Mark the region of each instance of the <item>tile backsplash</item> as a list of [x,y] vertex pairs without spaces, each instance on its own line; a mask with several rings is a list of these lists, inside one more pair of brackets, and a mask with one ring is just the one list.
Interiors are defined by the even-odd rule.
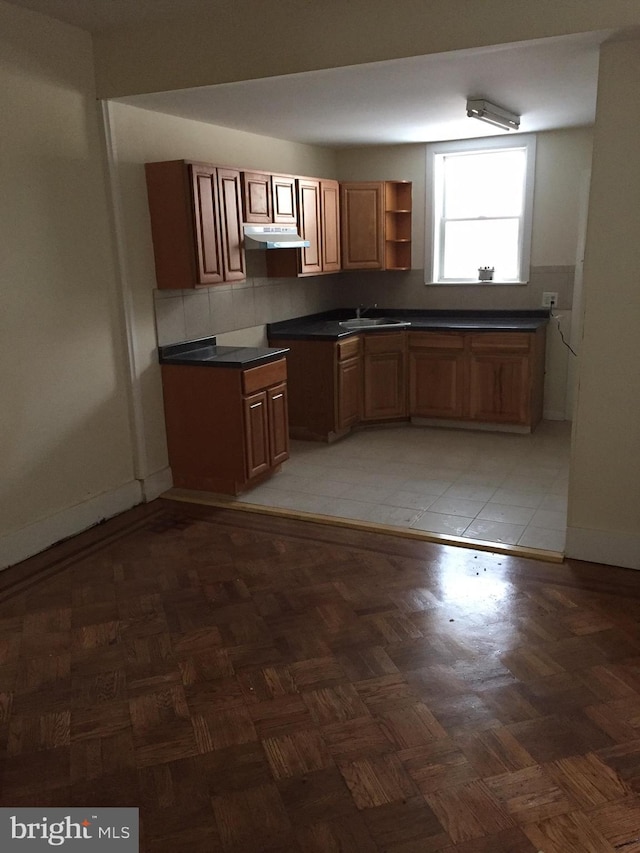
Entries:
[[330,309],[335,306],[335,284],[330,276],[317,276],[307,278],[291,279],[252,278],[240,283],[213,286],[192,291],[154,290],[156,326],[159,345],[263,325],[280,320]]
[[559,294],[558,309],[570,310],[572,302],[574,266],[532,267],[530,281],[527,285],[424,286],[423,270],[417,269],[407,272],[366,272],[295,278],[268,278],[263,275],[250,275],[246,281],[184,291],[154,290],[156,326],[159,345],[250,328],[263,326],[268,323],[340,307],[354,307],[360,304],[374,304],[387,308],[472,309],[540,309],[543,291],[553,291]]

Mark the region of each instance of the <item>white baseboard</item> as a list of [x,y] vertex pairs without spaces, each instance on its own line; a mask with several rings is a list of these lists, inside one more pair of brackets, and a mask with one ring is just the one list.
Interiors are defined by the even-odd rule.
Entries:
[[141,480],[142,495],[145,502],[149,502],[159,497],[159,496],[173,487],[173,482],[171,469],[167,467]]
[[57,542],[84,531],[104,519],[112,517],[142,502],[143,498],[140,481],[134,480],[118,488],[100,495],[41,520],[0,538],[0,569],[4,569],[40,552]]
[[620,567],[640,570],[640,535],[573,527],[568,527],[565,548],[565,556],[576,559]]

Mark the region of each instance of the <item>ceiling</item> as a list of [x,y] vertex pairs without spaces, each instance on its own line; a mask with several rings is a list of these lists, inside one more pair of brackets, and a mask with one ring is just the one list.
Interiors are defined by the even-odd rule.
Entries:
[[169,92],[123,98],[123,102],[140,107],[272,137],[335,147],[390,144],[469,138],[506,132],[466,116],[466,98],[483,97],[520,115],[522,132],[589,125],[594,122],[596,97],[599,45],[608,34],[600,32],[488,48],[417,57]]
[[[498,46],[430,55],[175,91],[127,97],[118,100],[139,107],[271,137],[333,147],[392,144],[468,138],[506,133],[482,122],[466,117],[465,104],[468,97],[483,97],[521,116],[521,133],[593,124],[595,113],[599,45],[612,34],[609,30]],[[13,4],[44,13],[93,32],[148,20],[176,17],[176,0],[12,0]],[[180,16],[211,8],[211,0],[179,0]]]
[[8,0],[15,5],[41,13],[91,32],[97,32],[142,23],[153,20],[169,20],[188,15],[210,11],[216,0]]

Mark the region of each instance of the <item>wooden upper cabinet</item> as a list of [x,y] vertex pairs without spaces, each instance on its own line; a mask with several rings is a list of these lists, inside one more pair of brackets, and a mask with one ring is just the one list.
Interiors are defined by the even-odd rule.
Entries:
[[334,272],[341,270],[340,235],[340,199],[339,195],[340,189],[337,181],[329,180],[320,180],[322,226],[321,230],[322,246],[322,272]]
[[276,175],[269,173],[242,171],[242,184],[243,221],[247,223],[267,224],[271,223],[296,225],[297,221],[297,210],[295,177]]
[[270,174],[244,171],[242,175],[242,188],[243,218],[245,223],[255,223],[264,224],[273,222],[273,212]]
[[197,283],[203,285],[217,284],[224,280],[224,273],[220,237],[220,218],[218,214],[217,191],[217,175],[215,167],[192,165],[188,167],[191,177],[197,258]]
[[242,242],[242,222],[240,176],[239,170],[217,168],[212,165],[177,160],[145,164],[157,284],[160,289],[185,289],[244,279],[246,275]]
[[356,182],[340,184],[341,202],[342,267],[346,270],[353,269],[384,269],[384,182]]
[[[314,275],[341,271],[339,185],[337,181],[326,179],[303,178],[289,179],[285,177],[271,176],[274,189],[274,222],[289,223],[287,211],[297,208],[295,223],[302,238],[309,241],[309,248],[285,249],[267,252],[267,270],[269,275],[278,277]],[[296,192],[294,196],[290,195],[291,187],[288,180],[296,180]]]
[[381,182],[347,182],[341,184],[341,201],[342,269],[373,269],[406,270],[411,268],[412,210],[412,183],[407,181],[385,181]]
[[301,249],[300,264],[300,273],[305,274],[322,273],[321,226],[321,202],[320,181],[309,179],[298,179],[299,229],[302,237],[310,242],[310,247]]
[[298,179],[299,230],[302,237],[310,242],[310,247],[301,250],[300,261],[300,274],[311,274],[335,272],[341,270],[340,242],[339,183],[332,180]]
[[412,183],[407,181],[385,181],[385,270],[406,270],[411,269],[412,225]]
[[245,258],[243,244],[240,175],[239,170],[218,168],[217,173],[220,213],[220,234],[223,259],[223,276],[225,281],[245,280],[246,276]]
[[273,222],[280,224],[297,224],[297,209],[295,177],[287,176],[271,175],[271,188],[273,215]]

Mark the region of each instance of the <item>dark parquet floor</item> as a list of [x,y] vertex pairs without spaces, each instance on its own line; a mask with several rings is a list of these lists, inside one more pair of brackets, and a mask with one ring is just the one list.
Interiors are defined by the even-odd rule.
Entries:
[[285,853],[537,853],[636,853],[640,846],[640,574],[587,563],[548,564],[365,532],[159,500],[135,509],[0,575],[0,798],[3,806],[139,806],[144,853],[253,853],[258,850]]

